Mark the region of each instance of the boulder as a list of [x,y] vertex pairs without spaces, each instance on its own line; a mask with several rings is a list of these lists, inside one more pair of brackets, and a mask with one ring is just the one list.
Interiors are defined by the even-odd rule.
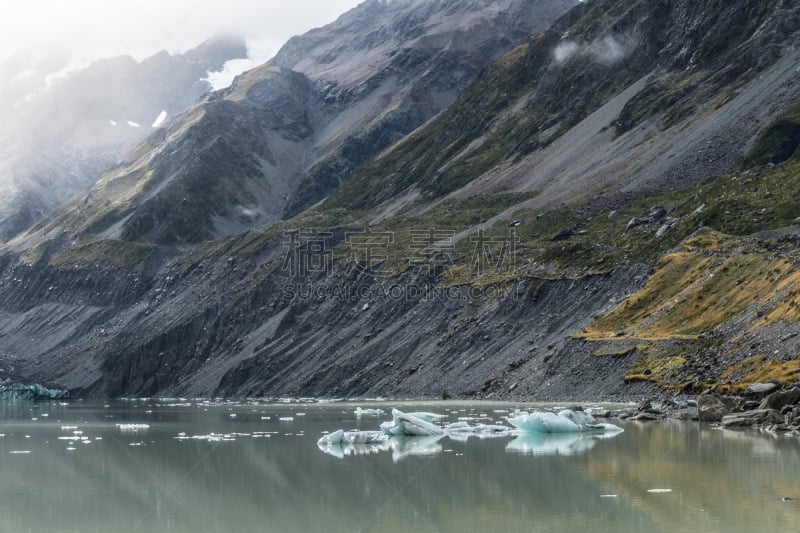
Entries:
[[759,409],[770,409],[781,410],[785,406],[797,404],[800,399],[800,388],[796,387],[787,390],[774,392],[764,398],[759,407]]
[[650,412],[642,412],[628,419],[634,421],[648,421],[659,420],[663,418],[663,416],[657,415]]
[[773,424],[784,424],[784,418],[777,410],[771,409],[759,409],[751,411],[726,415],[722,417],[722,426],[727,428],[740,427],[747,427],[756,425]]
[[730,413],[734,406],[734,400],[715,394],[709,394],[700,397],[698,400],[698,417],[700,421],[707,422],[720,422],[724,416]]
[[767,383],[753,383],[748,386],[743,393],[746,396],[752,398],[762,398],[769,394],[774,392],[780,388],[778,384],[769,382]]

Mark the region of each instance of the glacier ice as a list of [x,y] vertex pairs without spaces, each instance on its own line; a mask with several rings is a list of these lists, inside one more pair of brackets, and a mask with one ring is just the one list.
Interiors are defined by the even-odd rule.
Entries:
[[0,401],[30,401],[60,399],[64,399],[69,397],[69,392],[65,390],[47,387],[37,383],[26,384],[6,378],[7,379],[0,379]]
[[619,432],[624,431],[618,426],[607,423],[597,423],[594,417],[585,412],[569,410],[563,410],[557,414],[550,412],[544,412],[522,413],[507,417],[508,422],[516,428],[525,433],[569,433],[592,432]]

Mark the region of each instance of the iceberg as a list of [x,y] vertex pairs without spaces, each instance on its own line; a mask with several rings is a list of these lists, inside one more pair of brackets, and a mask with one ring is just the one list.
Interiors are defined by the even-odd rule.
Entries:
[[396,436],[438,436],[444,434],[444,430],[430,422],[413,414],[406,414],[396,409],[392,409],[392,421],[382,423],[380,427],[383,432],[389,435]]
[[44,386],[38,383],[30,383],[28,384],[15,381],[10,378],[0,379],[0,401],[33,401],[59,399],[64,399],[69,397],[69,391],[61,389]]
[[537,412],[507,417],[508,422],[516,428],[525,433],[541,433],[545,434],[558,433],[603,432],[620,432],[624,430],[618,426],[607,423],[597,423],[594,417],[585,412],[568,410],[564,410],[557,414],[549,412]]

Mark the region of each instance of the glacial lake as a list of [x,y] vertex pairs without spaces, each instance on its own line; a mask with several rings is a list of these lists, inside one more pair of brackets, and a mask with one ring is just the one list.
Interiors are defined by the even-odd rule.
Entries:
[[800,531],[800,438],[741,431],[723,431],[693,422],[618,422],[626,430],[609,438],[578,436],[399,440],[381,448],[339,449],[326,453],[316,445],[323,433],[342,428],[372,430],[391,416],[355,418],[355,406],[447,413],[451,422],[465,417],[500,422],[510,409],[529,405],[477,403],[238,403],[172,400],[139,401],[0,404],[0,532],[448,532],[610,532],[633,531],[705,532]]

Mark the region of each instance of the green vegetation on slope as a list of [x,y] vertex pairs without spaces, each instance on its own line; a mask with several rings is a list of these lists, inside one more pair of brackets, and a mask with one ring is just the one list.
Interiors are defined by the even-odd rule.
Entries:
[[785,162],[791,158],[800,160],[800,104],[798,104],[769,126],[759,137],[751,150],[744,158],[741,166],[746,169],[769,164],[777,164]]

